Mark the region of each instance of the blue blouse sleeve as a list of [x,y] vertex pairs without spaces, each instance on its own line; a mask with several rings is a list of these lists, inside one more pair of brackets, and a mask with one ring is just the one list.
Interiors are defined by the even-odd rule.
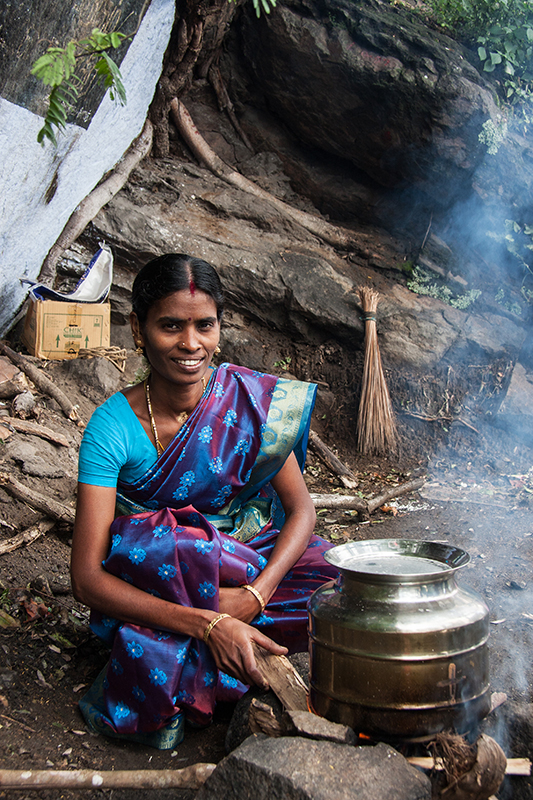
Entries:
[[85,430],[80,448],[78,478],[80,482],[103,487],[116,487],[119,475],[125,481],[132,482],[151,466],[156,459],[156,451],[133,412],[123,393],[116,393],[94,412]]

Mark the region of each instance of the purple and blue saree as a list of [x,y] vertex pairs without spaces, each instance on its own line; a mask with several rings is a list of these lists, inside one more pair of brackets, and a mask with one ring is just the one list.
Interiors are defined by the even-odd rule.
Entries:
[[[111,527],[111,548],[104,569],[145,591],[180,605],[218,610],[218,589],[223,586],[237,586],[252,582],[266,565],[283,521],[283,510],[269,483],[293,451],[303,469],[311,414],[317,389],[314,385],[286,380],[224,363],[214,371],[199,404],[156,463],[135,484],[117,484],[118,515]],[[163,749],[174,747],[183,737],[183,719],[198,725],[209,724],[217,700],[236,700],[247,688],[233,677],[218,671],[207,644],[186,636],[126,623],[92,612],[91,628],[112,647],[107,667],[80,704],[88,723],[97,731],[147,743]],[[313,534],[307,550],[282,581],[267,606],[251,623],[293,653],[307,649],[307,600],[315,589],[338,574],[321,556],[331,545]]]

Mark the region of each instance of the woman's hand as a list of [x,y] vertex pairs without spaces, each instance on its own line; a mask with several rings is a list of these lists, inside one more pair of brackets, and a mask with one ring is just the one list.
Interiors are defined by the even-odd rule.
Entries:
[[250,623],[253,619],[261,613],[261,607],[258,600],[250,591],[246,590],[241,587],[235,588],[220,588],[219,593],[219,611],[222,613],[228,613],[233,617],[246,623]]
[[255,684],[264,689],[269,688],[258,669],[254,656],[252,643],[255,642],[269,652],[275,655],[284,655],[288,652],[286,648],[279,645],[259,631],[235,618],[224,618],[213,628],[209,636],[208,643],[218,669],[238,679],[246,685]]

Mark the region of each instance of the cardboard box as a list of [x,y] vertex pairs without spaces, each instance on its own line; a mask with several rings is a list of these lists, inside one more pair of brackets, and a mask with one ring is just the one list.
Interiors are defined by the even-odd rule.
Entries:
[[24,343],[31,354],[48,360],[69,359],[76,358],[80,349],[86,349],[110,346],[110,303],[76,303],[46,300],[36,300],[31,298],[25,321],[23,336]]

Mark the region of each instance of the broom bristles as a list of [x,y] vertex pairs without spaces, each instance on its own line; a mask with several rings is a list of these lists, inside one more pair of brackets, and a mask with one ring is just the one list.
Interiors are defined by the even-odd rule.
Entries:
[[357,425],[357,444],[359,451],[365,454],[384,454],[397,448],[397,430],[391,402],[383,370],[378,343],[375,317],[380,293],[368,287],[361,287],[358,291],[361,305],[365,314],[365,354],[361,393]]

